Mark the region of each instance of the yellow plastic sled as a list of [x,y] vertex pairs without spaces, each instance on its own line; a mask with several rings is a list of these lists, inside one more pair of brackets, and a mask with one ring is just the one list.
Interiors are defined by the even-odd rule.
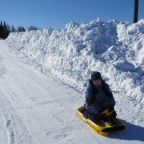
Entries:
[[107,136],[112,133],[118,131],[125,129],[125,127],[121,121],[119,123],[115,124],[109,123],[110,122],[101,121],[101,123],[99,124],[94,123],[94,122],[89,119],[88,119],[83,115],[84,107],[85,106],[83,106],[79,107],[76,111],[76,115],[79,117],[91,127],[89,128],[92,128],[95,132],[104,136]]

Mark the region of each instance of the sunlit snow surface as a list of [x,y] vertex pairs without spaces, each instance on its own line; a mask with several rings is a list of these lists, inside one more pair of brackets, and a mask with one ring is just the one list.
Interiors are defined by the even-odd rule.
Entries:
[[[2,113],[2,118],[0,122],[4,130],[0,133],[3,137],[3,143],[18,143],[13,135],[15,128],[21,132],[20,128],[23,129],[26,134],[28,130],[30,134],[25,136],[20,139],[22,142],[27,136],[29,143],[38,143],[42,144],[53,143],[74,144],[79,143],[87,144],[102,143],[144,143],[144,90],[144,19],[135,24],[124,23],[113,20],[109,21],[102,21],[98,19],[91,22],[83,24],[77,24],[73,22],[67,24],[65,28],[61,30],[47,29],[40,30],[21,33],[12,33],[5,42],[1,42],[1,48],[0,52],[1,58],[0,62],[2,71],[1,82],[1,100]],[[125,122],[127,129],[122,133],[114,135],[109,138],[104,138],[91,132],[82,121],[76,118],[74,114],[75,108],[85,101],[82,93],[83,93],[88,81],[92,70],[101,71],[104,80],[110,85],[117,103],[116,108],[119,117],[122,118]],[[16,124],[12,123],[8,113],[5,109],[10,109],[11,116]],[[8,99],[12,105],[7,107],[2,104],[7,102]],[[7,100],[2,97],[6,95],[7,96]],[[43,72],[41,77],[39,72]],[[14,110],[10,107],[15,107]]]

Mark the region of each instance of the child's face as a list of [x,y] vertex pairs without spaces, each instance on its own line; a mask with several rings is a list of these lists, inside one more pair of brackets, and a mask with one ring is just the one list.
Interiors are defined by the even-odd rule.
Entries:
[[95,79],[97,80],[93,80],[93,84],[98,87],[101,86],[101,79]]

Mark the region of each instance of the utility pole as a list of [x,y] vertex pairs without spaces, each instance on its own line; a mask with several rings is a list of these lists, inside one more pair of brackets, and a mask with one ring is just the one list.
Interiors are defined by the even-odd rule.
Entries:
[[139,0],[134,0],[134,16],[133,23],[136,23],[138,20],[138,10]]

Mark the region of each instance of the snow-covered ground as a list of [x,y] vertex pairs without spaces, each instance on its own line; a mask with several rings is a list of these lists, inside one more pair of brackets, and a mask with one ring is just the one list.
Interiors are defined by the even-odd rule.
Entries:
[[35,66],[39,70],[46,74],[51,73],[56,76],[63,81],[73,87],[79,90],[83,91],[87,83],[89,77],[92,70],[96,70],[101,72],[104,78],[111,86],[114,91],[118,91],[121,93],[125,93],[125,95],[132,98],[139,102],[144,104],[144,20],[139,21],[137,24],[133,24],[121,23],[113,20],[105,22],[98,19],[97,20],[84,24],[80,25],[72,22],[66,25],[64,29],[60,30],[46,29],[35,31],[20,33],[15,33],[10,35],[7,40],[12,48],[18,52],[20,57],[24,63],[28,63]]
[[[105,22],[100,20],[96,20],[85,24],[68,23],[63,30],[46,29],[22,33],[14,33],[10,35],[6,41],[0,41],[0,127],[0,144],[47,144],[51,143],[58,144],[96,144],[109,144],[113,143],[136,144],[144,143],[144,72],[144,21],[142,20],[135,24],[131,25],[127,23],[120,23],[113,20]],[[103,77],[110,85],[117,103],[116,108],[119,117],[125,120],[126,130],[109,137],[103,137],[94,133],[78,118],[74,114],[75,109],[84,102],[83,92],[86,86],[91,70],[97,70],[101,72]]]

